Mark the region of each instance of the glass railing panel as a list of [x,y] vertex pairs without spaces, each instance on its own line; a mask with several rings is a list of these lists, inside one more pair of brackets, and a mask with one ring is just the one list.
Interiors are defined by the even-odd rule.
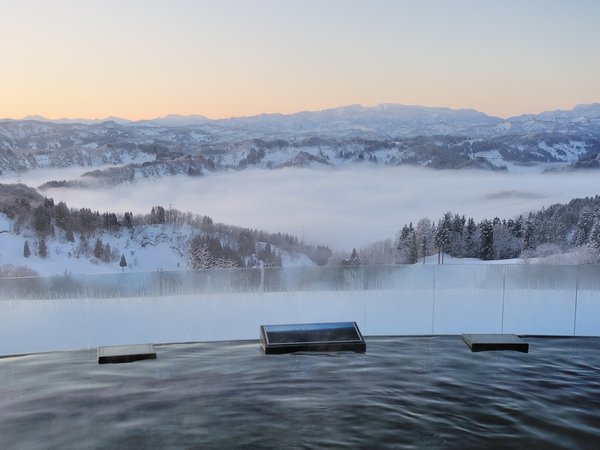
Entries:
[[433,291],[433,266],[413,265],[387,267],[385,273],[387,278],[380,283],[381,289],[361,293],[365,300],[366,315],[364,327],[364,333],[370,335],[427,335],[432,333]]
[[579,336],[596,336],[600,335],[600,265],[583,265],[578,267],[578,272],[577,307],[575,319],[575,334]]
[[577,279],[577,266],[522,265],[506,266],[504,320],[504,333],[543,335],[573,335],[574,326]]
[[260,324],[342,321],[356,321],[365,335],[410,335],[484,333],[502,333],[556,335],[600,335],[600,266],[565,266],[519,265],[511,266],[487,265],[411,265],[376,267],[325,267],[134,273],[121,273],[102,275],[68,275],[59,277],[0,279],[0,355],[140,342],[174,342],[249,339],[257,339]]
[[437,265],[434,274],[435,283],[434,334],[491,333],[500,333],[502,329],[502,314],[504,267],[503,265]]

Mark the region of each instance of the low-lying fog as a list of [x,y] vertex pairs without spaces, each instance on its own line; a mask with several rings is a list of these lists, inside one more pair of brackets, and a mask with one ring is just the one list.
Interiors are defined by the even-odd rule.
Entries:
[[[326,244],[339,249],[349,249],[392,236],[404,224],[426,216],[436,220],[447,210],[476,218],[508,218],[558,202],[566,202],[575,197],[595,195],[600,191],[600,178],[596,171],[547,174],[532,173],[520,174],[471,170],[462,171],[448,170],[441,171],[410,167],[379,168],[354,167],[334,170],[314,169],[246,170],[239,172],[220,173],[196,178],[182,176],[171,178],[145,180],[108,189],[50,189],[43,194],[74,207],[88,207],[102,211],[131,211],[135,213],[148,212],[154,204],[211,216],[215,221],[255,228],[292,233],[310,242]],[[20,175],[24,183],[36,186],[50,179],[73,178],[74,168],[68,174],[57,171],[35,171]],[[0,182],[9,182],[6,178],[0,177]]]

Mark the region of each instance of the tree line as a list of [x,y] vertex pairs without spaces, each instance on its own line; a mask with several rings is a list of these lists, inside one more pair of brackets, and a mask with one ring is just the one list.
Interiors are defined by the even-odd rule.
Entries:
[[394,238],[372,244],[359,252],[360,262],[368,264],[391,264],[395,263],[414,264],[428,256],[437,255],[437,263],[444,263],[445,255],[460,258],[478,258],[484,260],[499,260],[515,258],[527,258],[557,254],[580,249],[590,252],[600,260],[600,196],[572,199],[568,204],[555,204],[524,216],[509,219],[489,218],[477,221],[459,214],[448,212],[436,221],[426,218],[404,225],[398,232]]
[[[33,231],[37,240],[37,255],[43,258],[47,256],[47,242],[49,238],[75,243],[76,256],[95,257],[98,261],[108,262],[119,261],[122,268],[126,262],[119,251],[102,242],[101,233],[117,234],[124,233],[133,233],[135,228],[152,225],[161,225],[178,227],[186,225],[191,228],[191,238],[189,248],[181,249],[182,254],[187,254],[190,266],[194,268],[239,267],[254,267],[258,266],[275,267],[281,266],[283,261],[279,249],[293,253],[303,253],[319,265],[325,265],[332,253],[327,246],[312,246],[299,241],[297,237],[283,233],[270,233],[263,231],[213,222],[209,216],[189,213],[157,205],[145,214],[105,212],[101,213],[88,208],[70,208],[62,201],[57,203],[51,198],[17,196],[13,201],[0,203],[1,211],[14,221],[13,231],[17,233],[26,228]],[[27,240],[22,253],[27,257],[33,253]]]

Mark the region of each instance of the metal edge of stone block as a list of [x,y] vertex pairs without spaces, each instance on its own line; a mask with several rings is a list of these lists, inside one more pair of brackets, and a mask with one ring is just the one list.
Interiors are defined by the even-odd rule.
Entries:
[[492,335],[495,336],[506,336],[512,342],[506,342],[490,339],[486,341],[485,336],[491,336],[488,334],[462,334],[461,337],[465,344],[470,348],[471,352],[494,351],[515,351],[524,353],[528,353],[529,348],[529,344],[521,339],[517,336],[512,334],[500,335]]
[[143,360],[157,359],[157,356],[155,348],[153,344],[138,344],[134,345],[108,346],[98,347],[97,353],[98,357],[98,364],[111,364],[128,363]]

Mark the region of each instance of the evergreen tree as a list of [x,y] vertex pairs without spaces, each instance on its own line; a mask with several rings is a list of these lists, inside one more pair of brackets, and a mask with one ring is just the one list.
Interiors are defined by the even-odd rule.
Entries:
[[164,207],[160,206],[154,206],[156,207],[152,207],[150,217],[150,223],[153,224],[164,224],[166,219],[166,215]]
[[24,244],[23,252],[23,256],[27,258],[28,257],[31,255],[30,247],[29,246],[29,242],[26,240]]
[[590,232],[589,241],[590,246],[595,249],[600,251],[600,219],[597,219],[594,224]]
[[47,250],[48,252],[47,245],[45,239],[42,238],[39,243],[38,246],[38,256],[41,258],[46,258],[47,256]]
[[417,241],[416,234],[413,230],[410,234],[409,249],[408,260],[409,264],[415,264],[418,260],[418,246]]
[[535,236],[535,231],[534,226],[532,220],[527,220],[525,224],[524,231],[524,236],[523,249],[530,251],[536,249]]
[[56,226],[64,230],[70,229],[71,216],[70,211],[67,206],[66,203],[61,201],[56,205],[55,212],[55,218]]
[[124,254],[122,254],[120,260],[119,265],[122,269],[123,272],[125,270],[123,269],[127,266],[127,262]]
[[590,233],[595,222],[595,211],[591,208],[585,207],[581,209],[578,221],[576,225],[576,230],[575,235],[573,239],[573,244],[577,246],[581,246],[588,242]]
[[494,259],[494,242],[493,223],[486,218],[479,226],[481,233],[481,245],[480,258],[484,260],[490,260]]
[[133,227],[133,214],[130,212],[125,212],[124,217],[123,223],[126,228],[132,229]]
[[103,224],[104,228],[108,230],[111,233],[118,229],[120,225],[118,221],[117,217],[115,213],[105,213],[102,215],[103,219]]
[[349,258],[345,259],[342,260],[340,264],[343,266],[356,266],[360,265],[360,260],[356,248],[353,248],[353,249]]
[[97,226],[97,215],[88,208],[82,208],[78,210],[76,216],[78,220],[79,224],[79,231],[83,234],[87,236],[91,234],[96,230]]
[[100,260],[103,258],[104,252],[104,246],[101,239],[97,237],[94,248],[93,253],[96,258]]
[[356,248],[353,248],[351,255],[348,261],[348,265],[360,265],[360,262]]
[[457,214],[455,214],[451,222],[451,229],[449,251],[450,254],[455,257],[463,257],[465,252],[464,230],[466,221],[465,216],[460,216]]
[[49,208],[40,205],[34,209],[33,216],[33,227],[38,236],[45,237],[52,233],[52,229],[51,214]]
[[515,220],[510,231],[516,238],[520,239],[524,237],[523,226],[523,218],[521,214],[516,221]]
[[466,225],[465,234],[465,256],[473,258],[478,256],[478,251],[477,244],[475,238],[476,226],[474,220],[471,218],[469,218]]
[[404,225],[397,238],[397,242],[396,247],[398,251],[398,261],[401,263],[407,263],[412,264],[417,262],[419,252],[415,230],[411,222],[409,225]]
[[444,260],[444,255],[448,248],[450,244],[451,240],[451,220],[452,216],[450,212],[448,212],[444,214],[444,217],[438,223],[436,232],[434,236],[434,240],[435,244],[438,249],[438,264],[443,264]]

